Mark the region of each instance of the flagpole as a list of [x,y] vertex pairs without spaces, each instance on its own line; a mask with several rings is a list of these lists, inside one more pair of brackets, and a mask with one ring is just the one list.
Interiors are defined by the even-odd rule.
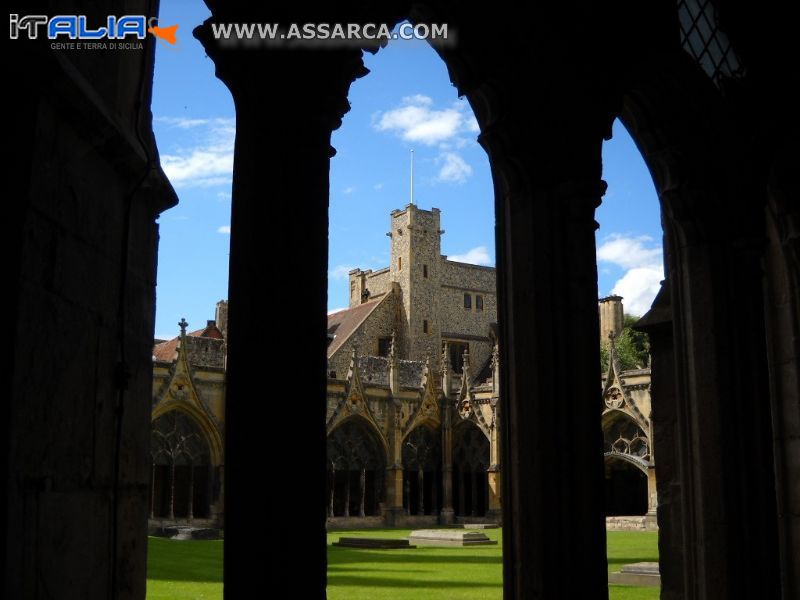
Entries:
[[414,149],[411,149],[411,154],[410,177],[410,202],[413,206],[414,202]]

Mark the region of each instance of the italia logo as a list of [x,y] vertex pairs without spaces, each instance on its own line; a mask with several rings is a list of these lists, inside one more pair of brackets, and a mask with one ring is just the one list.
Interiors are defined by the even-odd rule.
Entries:
[[70,40],[98,41],[103,40],[123,40],[131,38],[143,40],[149,31],[155,37],[172,45],[177,42],[176,35],[177,25],[166,27],[157,26],[158,17],[148,18],[142,15],[107,16],[104,24],[98,27],[90,28],[85,15],[59,15],[51,17],[44,15],[26,15],[10,14],[10,39],[18,39],[22,36],[31,39],[38,39],[40,32],[45,34],[46,38],[52,40],[63,38]]

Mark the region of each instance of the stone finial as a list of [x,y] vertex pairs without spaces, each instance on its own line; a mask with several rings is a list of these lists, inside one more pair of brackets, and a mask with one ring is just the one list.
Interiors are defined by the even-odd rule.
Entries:
[[466,348],[463,354],[462,379],[462,392],[466,394],[468,392],[471,380],[470,369],[470,365],[469,352]]
[[499,394],[500,363],[499,354],[499,344],[495,344],[492,351],[491,365],[492,371],[492,390],[494,395]]
[[182,317],[181,321],[178,323],[180,328],[181,333],[181,337],[186,335],[186,330],[188,326],[188,322]]
[[389,354],[389,358],[393,361],[396,357],[396,331],[392,330],[390,345]]
[[347,375],[347,379],[350,385],[352,385],[355,379],[359,376],[358,357],[358,345],[353,343],[351,350],[351,356],[350,363],[348,369]]
[[400,393],[400,366],[395,354],[392,350],[394,346],[393,342],[390,351],[388,363],[389,381],[390,389],[393,396],[395,396]]
[[449,372],[449,343],[446,341],[444,341],[442,349],[441,364],[441,370],[443,374]]

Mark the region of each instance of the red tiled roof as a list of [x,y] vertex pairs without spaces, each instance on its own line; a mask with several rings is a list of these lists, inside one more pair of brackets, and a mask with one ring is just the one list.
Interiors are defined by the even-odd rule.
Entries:
[[[157,361],[167,362],[171,362],[176,359],[178,343],[180,336],[155,344],[153,350],[153,355]],[[187,333],[187,336],[196,337],[201,337],[217,339],[224,339],[222,332],[214,325],[207,325],[205,328]]]
[[358,327],[381,302],[390,296],[390,294],[386,294],[377,299],[369,301],[352,308],[336,312],[328,316],[328,332],[335,335],[334,339],[327,348],[327,355],[329,359],[342,345]]
[[174,360],[177,351],[178,337],[161,343],[154,346],[153,351],[153,355],[157,361],[166,362],[170,362]]

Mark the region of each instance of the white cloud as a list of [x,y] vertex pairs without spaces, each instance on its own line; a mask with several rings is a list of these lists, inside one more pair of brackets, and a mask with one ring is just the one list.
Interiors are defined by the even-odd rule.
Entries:
[[382,182],[374,185],[373,188],[374,190],[378,191],[382,189],[383,189],[384,184]]
[[229,225],[224,225],[226,226],[220,226],[217,230],[218,233],[225,234],[230,234],[231,229]]
[[660,247],[645,248],[645,244],[654,241],[648,236],[626,237],[620,234],[611,234],[605,238],[604,242],[597,250],[597,260],[603,262],[609,262],[623,268],[627,269],[644,266],[651,267],[662,267],[662,251]]
[[479,246],[469,250],[465,254],[448,256],[447,259],[453,261],[479,265],[488,266],[492,266],[492,260],[486,247],[484,246]]
[[155,120],[166,124],[175,127],[186,129],[207,125],[210,123],[210,119],[194,119],[182,117],[165,117],[156,117]]
[[454,152],[444,152],[437,158],[437,162],[442,164],[437,177],[437,181],[441,182],[456,183],[464,183],[468,177],[472,175],[472,167],[458,154]]
[[229,192],[218,192],[216,195],[219,200],[222,201],[230,201],[232,197],[231,193]]
[[413,104],[425,106],[430,106],[433,104],[433,100],[428,96],[421,94],[417,94],[410,96],[406,96],[401,99],[404,104]]
[[342,190],[342,193],[346,195],[350,195],[354,190],[355,188],[351,186],[348,186]]
[[463,183],[472,173],[472,168],[456,150],[463,148],[471,142],[474,143],[474,136],[479,130],[478,124],[466,101],[458,100],[446,107],[439,109],[435,107],[433,98],[420,94],[403,97],[399,107],[389,110],[375,113],[372,118],[372,125],[378,131],[391,133],[408,142],[417,142],[424,145],[438,147],[439,153],[433,161],[440,169],[433,181],[440,183]]
[[338,265],[329,271],[328,275],[330,279],[339,280],[344,280],[348,279],[348,275],[351,270],[353,270],[353,267],[346,265]]
[[664,279],[662,267],[638,267],[628,270],[622,278],[617,281],[611,293],[622,297],[626,313],[638,316],[642,316],[649,310],[656,295],[660,289],[660,282]]
[[166,117],[160,117],[159,120],[167,123],[171,126],[183,129],[191,128],[195,129],[202,128],[199,142],[189,148],[182,148],[175,153],[161,155],[161,165],[174,187],[205,187],[219,185],[230,185],[233,168],[233,154],[235,134],[235,123],[233,119],[226,118],[204,119],[185,119]]
[[660,288],[660,282],[664,279],[662,249],[654,244],[654,240],[648,236],[626,236],[619,234],[608,235],[597,251],[597,261],[612,264],[626,270],[624,274],[615,284],[610,293],[622,296],[626,312],[638,316],[644,315],[649,309]]
[[437,110],[433,108],[433,100],[429,97],[417,93],[417,95],[404,97],[400,107],[373,115],[373,127],[379,131],[394,133],[406,141],[433,146],[452,139],[465,132],[474,132],[473,125],[474,118],[469,112],[465,102],[459,100],[447,108]]

